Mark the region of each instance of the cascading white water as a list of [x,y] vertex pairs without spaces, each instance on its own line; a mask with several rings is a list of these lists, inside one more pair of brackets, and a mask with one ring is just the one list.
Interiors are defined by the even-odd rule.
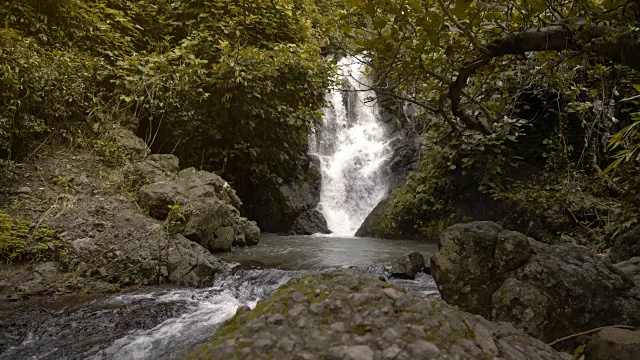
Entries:
[[388,188],[388,174],[381,168],[392,152],[389,146],[388,132],[380,118],[376,103],[366,101],[376,97],[376,93],[369,89],[370,82],[365,73],[365,65],[352,58],[345,58],[339,62],[338,69],[342,79],[342,88],[334,90],[327,95],[329,104],[324,110],[323,124],[312,140],[310,150],[320,157],[322,179],[319,209],[326,218],[329,230],[338,235],[354,235],[367,216],[379,202],[384,199]]

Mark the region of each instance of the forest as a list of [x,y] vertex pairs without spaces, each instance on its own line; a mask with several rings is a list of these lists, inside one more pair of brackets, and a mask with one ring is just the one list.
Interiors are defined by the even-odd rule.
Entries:
[[[637,329],[640,300],[640,12],[639,0],[6,0],[0,6],[0,303],[17,303],[24,320],[9,320],[14,308],[0,308],[0,325],[20,329],[0,335],[0,353],[11,358],[34,321],[47,321],[49,331],[62,335],[77,314],[61,319],[33,310],[29,298],[127,292],[162,285],[214,290],[179,295],[197,302],[233,293],[233,308],[215,309],[216,327],[228,319],[209,346],[183,339],[170,355],[146,349],[142,358],[175,358],[195,348],[190,358],[277,358],[298,349],[303,359],[444,358],[521,358],[560,359],[556,350],[581,356],[591,330],[614,324],[619,331]],[[311,151],[323,136],[340,140],[341,122],[327,126],[326,118],[340,113],[334,107],[354,101],[381,120],[391,155],[380,167],[386,181],[383,196],[354,234],[331,234],[321,200],[326,158]],[[115,310],[106,305],[98,318],[72,331],[114,324],[114,341],[143,325],[117,322],[128,316],[144,318],[148,329],[187,313],[184,298],[141,307],[135,299]],[[380,283],[353,273],[315,274],[319,268],[343,265],[373,271],[370,263],[347,263],[369,256],[358,244],[349,256],[334,255],[360,238],[379,252],[398,253],[410,247],[434,257],[404,255],[379,278],[398,278],[398,274],[418,283]],[[137,354],[88,342],[68,345],[70,352],[101,358],[137,358]],[[308,342],[300,347],[297,331],[314,338],[313,328],[328,332],[341,346]],[[328,323],[326,310],[342,308],[342,304],[357,304],[358,321],[342,312]],[[424,330],[383,329],[378,322],[395,323],[394,315]],[[421,302],[408,291],[431,289],[445,301]],[[450,328],[415,322],[426,312],[437,313]],[[362,77],[340,73],[346,59],[363,70]],[[403,338],[403,344],[371,345],[386,336]],[[502,337],[513,340],[519,356],[504,346]],[[491,321],[509,321],[516,327],[505,329]],[[360,196],[347,188],[344,203]],[[347,106],[346,117],[358,115]]]
[[561,231],[577,235],[598,246],[638,223],[638,121],[640,52],[637,40],[638,9],[635,1],[421,1],[119,1],[10,1],[0,11],[2,22],[0,54],[2,61],[0,143],[3,183],[10,180],[16,165],[33,155],[43,143],[58,142],[118,153],[102,133],[114,123],[122,124],[146,139],[154,152],[176,154],[183,164],[217,172],[235,186],[250,215],[255,205],[279,202],[277,187],[304,177],[304,158],[310,132],[320,123],[326,92],[335,80],[331,67],[341,56],[354,55],[369,65],[376,94],[394,99],[388,107],[392,111],[407,103],[416,105],[418,112],[394,125],[401,133],[418,134],[423,139],[419,167],[396,193],[383,218],[386,233],[429,237],[447,225],[472,215],[455,210],[455,204],[469,200],[496,204],[521,228],[540,226],[546,212],[570,212],[572,224],[563,224]]

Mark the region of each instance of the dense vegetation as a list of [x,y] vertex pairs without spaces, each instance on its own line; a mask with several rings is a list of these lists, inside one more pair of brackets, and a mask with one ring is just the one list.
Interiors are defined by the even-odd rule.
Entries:
[[640,19],[637,2],[624,0],[548,1],[376,1],[349,1],[348,18],[359,17],[368,26],[353,29],[355,52],[367,51],[370,65],[378,78],[377,93],[416,104],[422,111],[406,127],[420,127],[424,140],[420,168],[395,195],[386,220],[391,232],[413,227],[428,236],[437,234],[439,228],[453,221],[482,217],[507,218],[517,228],[530,233],[545,229],[538,237],[552,239],[562,234],[578,235],[592,241],[608,239],[638,222],[640,145],[638,128],[640,121],[640,47],[637,42]]
[[322,54],[335,46],[340,38],[327,36],[331,25],[326,15],[332,10],[328,1],[154,1],[96,0],[9,1],[0,11],[0,149],[5,176],[10,175],[12,162],[24,160],[45,141],[64,141],[85,146],[109,147],[101,137],[116,123],[134,129],[158,152],[172,152],[180,157],[184,166],[194,166],[218,172],[231,182],[249,203],[266,199],[276,186],[298,176],[298,164],[306,151],[308,134],[319,119],[325,93],[332,78],[330,64]]
[[429,236],[449,222],[484,216],[506,217],[525,231],[545,227],[553,238],[566,233],[595,241],[608,239],[638,222],[640,135],[640,51],[637,40],[640,17],[637,1],[623,0],[547,1],[499,0],[485,2],[458,0],[255,0],[249,1],[13,0],[0,7],[0,156],[3,182],[11,176],[14,164],[34,155],[43,143],[59,141],[109,151],[113,139],[103,137],[116,123],[134,129],[158,152],[174,152],[185,165],[216,171],[231,182],[248,206],[275,201],[277,186],[301,176],[308,135],[320,118],[325,93],[332,82],[332,64],[326,55],[364,54],[375,76],[377,93],[417,105],[421,110],[400,126],[403,132],[410,128],[424,138],[420,168],[396,194],[384,220],[390,231],[413,229]]

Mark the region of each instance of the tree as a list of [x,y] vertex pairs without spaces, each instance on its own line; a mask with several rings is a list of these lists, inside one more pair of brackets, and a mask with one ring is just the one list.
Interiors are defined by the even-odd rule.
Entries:
[[[502,0],[487,2],[464,0],[410,1],[406,0],[369,2],[351,0],[349,17],[359,14],[368,18],[371,29],[353,29],[362,40],[356,50],[372,52],[370,64],[377,71],[381,81],[376,88],[379,92],[402,97],[450,121],[458,122],[468,129],[489,133],[494,122],[512,111],[515,102],[491,94],[495,85],[504,81],[504,75],[514,64],[539,60],[537,53],[544,52],[547,59],[537,65],[544,66],[552,61],[556,67],[584,54],[627,66],[640,71],[640,40],[637,27],[637,2],[629,0],[594,0],[580,1],[546,0],[527,1],[519,0]],[[448,119],[450,113],[455,119]]]

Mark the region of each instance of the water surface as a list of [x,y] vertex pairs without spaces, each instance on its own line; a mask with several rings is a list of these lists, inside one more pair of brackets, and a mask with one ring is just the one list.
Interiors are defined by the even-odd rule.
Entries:
[[396,259],[404,254],[416,251],[421,253],[427,261],[437,250],[437,244],[410,240],[396,240],[332,236],[286,236],[264,235],[257,246],[253,247],[237,249],[230,253],[221,254],[219,257],[224,260],[238,262],[254,262],[261,263],[268,267],[291,270],[320,270],[335,267],[347,267],[352,266],[365,267],[371,265],[389,265]]

